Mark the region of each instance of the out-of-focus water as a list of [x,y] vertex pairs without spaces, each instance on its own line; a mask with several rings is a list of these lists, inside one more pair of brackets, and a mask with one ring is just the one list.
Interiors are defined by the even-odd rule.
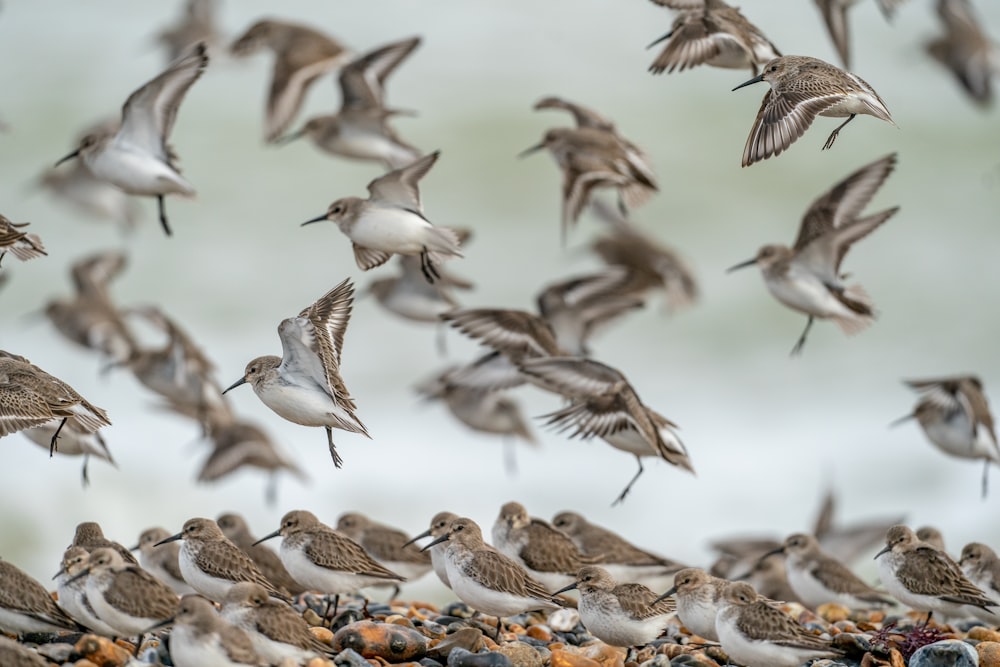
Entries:
[[[972,108],[948,74],[925,56],[922,44],[939,30],[929,2],[907,3],[891,25],[866,1],[852,11],[855,70],[881,92],[900,128],[863,116],[846,128],[831,152],[818,150],[837,120],[822,119],[785,154],[744,170],[738,164],[765,87],[729,91],[750,73],[702,68],[665,77],[646,74],[655,51],[643,47],[670,28],[671,15],[648,1],[547,0],[543,3],[379,0],[283,3],[279,16],[313,23],[360,51],[417,33],[425,43],[389,82],[390,103],[420,113],[395,123],[402,135],[425,150],[442,149],[441,161],[421,184],[426,213],[434,223],[475,229],[464,259],[450,267],[479,283],[466,305],[530,308],[541,284],[598,266],[585,250],[600,224],[586,215],[561,249],[558,228],[560,177],[548,157],[514,158],[567,116],[530,110],[542,95],[555,94],[596,107],[653,156],[662,192],[633,217],[692,261],[702,282],[702,302],[671,317],[656,302],[594,343],[595,357],[625,371],[645,401],[681,425],[698,477],[653,460],[622,507],[609,504],[634,472],[635,460],[598,442],[582,443],[544,432],[538,450],[519,449],[519,474],[506,476],[499,441],[467,432],[438,406],[421,404],[412,386],[445,364],[472,358],[476,346],[449,333],[447,359],[436,353],[434,329],[397,321],[369,299],[358,299],[346,338],[343,373],[374,440],[341,433],[336,437],[346,467],[333,469],[322,432],[283,422],[244,388],[231,396],[240,414],[263,425],[310,472],[311,484],[283,480],[275,508],[263,504],[264,477],[251,471],[209,487],[192,482],[207,449],[197,443],[198,428],[152,409],[155,400],[124,371],[100,378],[97,358],[60,339],[38,312],[46,301],[69,292],[68,265],[88,252],[115,247],[127,251],[131,265],[112,290],[121,305],[155,302],[183,323],[217,364],[223,386],[239,378],[249,358],[280,351],[275,327],[348,275],[362,288],[390,266],[364,276],[355,266],[347,240],[331,224],[298,228],[337,197],[361,193],[380,167],[332,159],[303,142],[275,149],[259,138],[270,57],[213,61],[183,103],[172,141],[199,199],[168,201],[175,237],[163,238],[152,200],[142,202],[144,220],[133,236],[80,218],[31,187],[36,174],[69,151],[80,127],[118,110],[129,93],[162,69],[162,58],[149,39],[179,6],[106,0],[86,3],[9,2],[3,7],[0,115],[11,127],[0,139],[0,212],[42,235],[50,256],[24,264],[6,259],[10,280],[1,292],[0,347],[26,356],[108,410],[115,424],[105,432],[120,469],[91,462],[92,487],[80,489],[78,460],[48,457],[19,434],[4,439],[0,483],[0,554],[40,578],[51,576],[77,522],[97,519],[110,537],[129,543],[153,523],[177,531],[186,518],[239,510],[258,533],[270,532],[286,509],[308,508],[329,522],[354,509],[417,533],[437,510],[451,509],[489,526],[502,502],[517,498],[539,517],[572,508],[672,557],[703,564],[707,538],[734,531],[786,533],[808,527],[825,487],[838,489],[845,520],[906,512],[910,524],[937,524],[954,550],[974,539],[997,544],[1000,476],[988,501],[979,498],[980,465],[944,458],[910,425],[887,428],[915,402],[899,379],[968,371],[981,373],[988,392],[1000,387],[997,314],[1000,127],[996,113]],[[865,284],[882,313],[874,327],[848,340],[830,323],[818,322],[801,359],[788,359],[805,319],[773,301],[756,272],[724,273],[765,243],[793,241],[801,215],[814,198],[855,168],[897,150],[899,167],[878,194],[871,211],[899,204],[901,212],[853,250],[844,267]],[[742,8],[784,51],[835,59],[812,2],[747,2]],[[222,23],[233,34],[274,9],[273,2],[226,2]],[[330,77],[315,84],[302,117],[334,108],[339,94]],[[519,394],[529,415],[542,414],[559,404],[555,398],[526,389]],[[1000,35],[1000,4],[978,2],[985,23]],[[438,596],[438,583],[425,579],[411,593]]]

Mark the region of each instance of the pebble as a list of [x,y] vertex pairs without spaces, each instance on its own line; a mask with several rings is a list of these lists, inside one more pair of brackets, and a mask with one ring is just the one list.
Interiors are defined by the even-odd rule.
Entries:
[[447,667],[514,667],[514,663],[506,656],[495,652],[486,652],[474,653],[460,648],[456,648],[450,652],[447,662]]
[[497,653],[504,655],[517,667],[543,667],[545,660],[535,648],[523,642],[512,642],[498,647]]
[[1000,643],[992,641],[982,641],[975,647],[979,658],[979,663],[980,667],[1000,667]]
[[365,658],[382,658],[390,662],[401,662],[418,660],[426,655],[428,641],[421,633],[404,625],[397,625],[373,621],[358,621],[342,628],[335,633],[333,639],[333,650],[353,649]]
[[483,635],[482,631],[476,628],[464,627],[449,635],[432,646],[428,652],[430,656],[435,658],[439,657],[447,659],[452,650],[461,649],[470,652],[475,653],[482,649],[484,645]]
[[979,667],[979,657],[976,651],[971,645],[959,640],[945,640],[924,646],[914,652],[909,661],[909,667]]
[[981,626],[977,626],[972,628],[971,628],[967,635],[968,639],[973,639],[982,642],[1000,642],[1000,631],[993,630],[989,628]]

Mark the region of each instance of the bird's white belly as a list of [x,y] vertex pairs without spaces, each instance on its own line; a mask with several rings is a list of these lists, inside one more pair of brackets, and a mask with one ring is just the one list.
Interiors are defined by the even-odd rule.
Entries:
[[444,585],[451,589],[451,585],[448,577],[447,562],[444,553],[444,546],[435,546],[430,551],[432,566],[435,573]]
[[603,437],[603,439],[613,447],[620,450],[640,457],[647,456],[657,456],[656,448],[642,436],[639,431],[631,427]]
[[112,144],[107,149],[86,158],[87,165],[96,176],[113,184],[129,194],[150,196],[173,193],[188,195],[194,195],[194,188],[174,170],[153,155],[116,146]]
[[138,636],[163,619],[153,618],[137,618],[124,613],[107,603],[102,593],[88,582],[87,591],[87,598],[99,619],[115,630],[117,634],[123,634],[131,636]]
[[678,615],[685,627],[692,632],[708,640],[719,641],[716,629],[717,606],[709,601],[703,600],[698,600],[683,602],[679,596],[677,602]]
[[512,616],[541,606],[532,603],[530,600],[488,588],[480,584],[470,577],[466,576],[452,558],[448,556],[447,561],[448,580],[454,593],[464,602],[474,609],[487,615],[502,617]]
[[179,551],[178,564],[184,581],[202,595],[216,602],[222,603],[228,591],[234,582],[223,580],[209,575],[199,568],[186,542]]
[[716,622],[716,631],[723,649],[733,661],[746,667],[798,667],[811,658],[825,655],[820,651],[812,651],[782,647],[762,641],[748,639],[740,633],[735,624],[735,615],[726,614],[723,610],[719,615]]
[[177,626],[171,631],[170,654],[175,667],[230,667],[235,664],[228,656],[219,643],[217,635],[213,635],[209,638],[203,637],[196,637],[190,629],[184,626]]
[[364,212],[360,219],[355,222],[348,234],[353,242],[363,247],[401,254],[420,254],[428,244],[427,233],[431,227],[429,223],[419,216],[405,209],[389,206],[376,206]]
[[325,594],[348,594],[355,593],[368,583],[363,578],[352,573],[334,570],[319,566],[312,562],[306,555],[303,550],[298,548],[290,549],[285,547],[284,540],[279,552],[282,563],[295,581],[307,588]]
[[642,646],[655,640],[667,626],[668,614],[639,621],[629,618],[619,609],[612,609],[588,603],[587,596],[582,596],[579,606],[581,620],[588,631],[606,644],[619,647]]
[[280,416],[289,421],[306,426],[324,426],[339,423],[330,415],[338,413],[346,414],[319,385],[305,386],[284,382],[272,382],[267,384],[259,384],[254,386],[255,391],[263,403]]
[[830,117],[845,117],[857,114],[867,114],[872,115],[872,107],[880,108],[883,105],[873,96],[866,92],[853,92],[844,96],[843,99],[820,113],[819,115]]
[[765,281],[767,288],[774,297],[785,305],[800,312],[820,318],[839,317],[856,317],[854,313],[833,296],[827,286],[813,274],[807,271],[795,269],[793,265],[786,276]]
[[713,42],[719,46],[719,53],[705,62],[709,65],[721,68],[740,69],[750,68],[751,62],[750,56],[743,44],[727,33],[716,33],[712,38]]
[[928,439],[946,453],[962,458],[977,459],[984,458],[996,461],[1000,460],[996,447],[989,438],[985,429],[980,429],[978,433],[974,435],[970,421],[964,412],[958,412],[947,420],[937,420],[921,425]]
[[823,586],[803,568],[789,566],[785,569],[790,586],[806,607],[813,609],[824,603],[835,602],[843,603],[848,596],[841,596],[834,594]]
[[61,631],[63,628],[8,609],[0,609],[0,629],[16,634],[28,632],[54,632]]

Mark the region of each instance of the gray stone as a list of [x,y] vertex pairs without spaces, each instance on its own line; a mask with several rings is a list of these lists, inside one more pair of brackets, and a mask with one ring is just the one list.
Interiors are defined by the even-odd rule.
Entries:
[[979,663],[977,652],[973,647],[963,641],[955,640],[943,640],[920,648],[912,655],[908,663],[909,667],[978,667]]

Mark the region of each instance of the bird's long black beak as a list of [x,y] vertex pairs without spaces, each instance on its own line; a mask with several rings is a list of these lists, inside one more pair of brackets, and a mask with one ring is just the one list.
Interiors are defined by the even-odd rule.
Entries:
[[574,581],[574,582],[552,593],[553,596],[573,590],[577,589],[578,584],[579,582]]
[[227,388],[221,393],[224,395],[229,391],[233,389],[246,383],[247,382],[245,377],[241,377],[241,378]]
[[652,602],[650,606],[656,605],[659,602],[676,594],[677,590],[677,586],[675,585],[658,597]]
[[450,536],[446,534],[437,538],[423,547],[421,548],[421,552],[426,551],[432,547],[438,544],[448,541]]
[[877,559],[880,556],[891,551],[891,546],[887,545],[882,549],[876,553],[873,559]]
[[323,214],[304,222],[299,226],[304,226],[310,224],[327,220],[327,214]]
[[263,542],[274,538],[280,536],[280,528],[268,534],[254,542],[252,546],[255,546]]
[[518,153],[517,157],[523,158],[545,148],[545,143],[540,143],[530,147]]
[[734,91],[746,86],[750,85],[764,81],[764,76],[762,72],[761,74],[739,85],[731,90]]
[[182,539],[182,533],[178,533],[162,540],[153,545],[155,546],[159,546],[170,542],[177,541]]
[[415,536],[406,542],[401,546],[404,548],[412,544],[419,540],[431,536],[431,529],[429,529]]
[[131,553],[140,549],[140,546],[141,545],[137,544],[134,546],[128,549]]
[[144,631],[144,634],[172,624],[175,622],[175,618],[172,616],[151,626]]
[[80,149],[78,148],[72,152],[57,161],[54,165],[54,167],[57,167],[63,163],[71,159],[79,157]]
[[742,262],[728,268],[726,271],[728,273],[751,266],[756,265],[758,259],[755,258]]
[[646,49],[652,48],[654,46],[668,39],[673,35],[673,31],[670,31],[652,42],[648,45],[647,45]]
[[780,554],[786,554],[784,546],[771,550],[761,555],[757,562],[760,562],[772,556]]
[[915,414],[910,414],[895,420],[890,423],[889,426],[891,428],[895,427],[912,419],[915,418]]
[[60,568],[54,576],[53,574],[52,580],[54,580],[66,572],[65,567],[60,567]]
[[284,145],[296,140],[302,137],[306,133],[304,128],[297,131],[278,138],[274,142],[275,144],[280,145]]
[[79,580],[87,576],[90,572],[90,567],[84,569],[69,579],[66,583],[68,584]]

